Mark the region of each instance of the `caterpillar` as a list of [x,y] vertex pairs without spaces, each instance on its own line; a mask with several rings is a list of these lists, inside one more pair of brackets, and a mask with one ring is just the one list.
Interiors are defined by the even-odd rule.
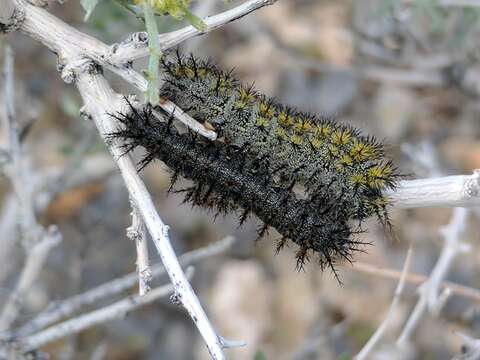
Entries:
[[165,75],[164,82],[160,90],[161,96],[172,101],[194,118],[215,130],[225,143],[248,148],[246,155],[253,159],[263,159],[269,172],[276,175],[277,183],[287,185],[294,183],[301,186],[312,201],[322,202],[326,199],[335,199],[337,211],[345,218],[363,220],[375,214],[383,224],[389,225],[387,209],[389,201],[383,194],[388,188],[394,188],[397,180],[401,175],[391,161],[385,157],[383,146],[371,136],[363,136],[359,130],[352,127],[340,124],[331,119],[300,112],[294,109],[278,104],[274,100],[256,92],[252,86],[245,86],[232,76],[232,72],[225,72],[209,62],[196,59],[193,55],[185,58],[177,52],[175,60],[168,60],[164,57],[162,61],[162,69]]
[[230,72],[225,72],[208,62],[178,55],[173,61],[163,57],[161,63],[165,76],[160,91],[161,96],[172,101],[197,120],[218,133],[218,140],[211,141],[189,132],[181,132],[172,124],[173,116],[163,113],[159,106],[155,108],[167,121],[157,118],[149,104],[137,109],[130,103],[130,110],[124,113],[111,114],[124,126],[108,136],[123,139],[126,152],[142,146],[147,154],[139,163],[140,170],[154,160],[160,160],[172,170],[171,190],[179,176],[192,180],[193,186],[175,191],[184,193],[186,202],[214,210],[222,214],[238,211],[241,225],[252,213],[264,223],[258,233],[261,238],[270,226],[274,228],[282,235],[277,244],[277,252],[290,242],[299,246],[296,253],[297,267],[301,268],[314,255],[321,268],[329,267],[338,279],[335,264],[341,260],[351,261],[354,253],[361,250],[364,243],[353,236],[361,232],[363,221],[374,214],[383,225],[390,226],[388,215],[389,200],[384,194],[386,189],[394,189],[398,178],[402,176],[385,153],[383,145],[371,136],[364,136],[358,129],[340,124],[332,119],[299,112],[289,107],[281,105],[236,80]]
[[325,204],[320,208],[307,199],[298,199],[292,191],[275,183],[268,170],[258,161],[251,162],[245,155],[246,149],[238,146],[204,140],[189,132],[181,134],[172,124],[172,116],[167,123],[155,117],[150,105],[138,110],[130,104],[130,112],[111,114],[125,126],[109,135],[110,138],[119,138],[123,140],[126,153],[141,145],[146,150],[146,154],[139,164],[141,169],[157,158],[165,163],[172,171],[171,182],[171,190],[180,175],[193,181],[195,185],[176,191],[185,193],[185,200],[195,205],[212,208],[223,214],[235,211],[241,211],[240,224],[253,212],[264,223],[258,233],[261,238],[269,226],[274,227],[282,236],[277,245],[278,252],[290,241],[298,245],[297,258],[297,267],[301,269],[312,253],[317,254],[317,261],[323,270],[327,265],[336,273],[334,265],[341,258],[351,261],[352,252],[360,250],[362,242],[352,239],[352,235],[362,230],[352,230],[347,219],[335,219],[331,204]]

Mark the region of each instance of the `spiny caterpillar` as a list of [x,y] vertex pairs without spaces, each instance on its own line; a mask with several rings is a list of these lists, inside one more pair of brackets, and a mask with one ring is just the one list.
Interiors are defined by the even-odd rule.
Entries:
[[383,146],[373,138],[361,135],[359,130],[338,123],[331,119],[321,118],[285,107],[241,84],[229,73],[224,72],[208,62],[200,61],[193,57],[185,58],[177,54],[175,61],[161,60],[165,76],[160,95],[174,102],[192,117],[217,131],[220,140],[211,141],[191,133],[180,133],[172,124],[172,115],[167,123],[154,116],[150,104],[138,110],[131,105],[128,113],[111,114],[125,126],[109,136],[124,139],[127,152],[141,145],[147,152],[140,164],[141,169],[155,159],[163,161],[173,172],[172,187],[180,175],[193,181],[193,186],[178,191],[185,193],[185,201],[224,213],[239,211],[241,224],[253,212],[264,224],[259,231],[260,238],[269,227],[274,227],[282,236],[277,245],[277,252],[290,240],[299,246],[297,253],[297,266],[301,268],[313,253],[322,269],[329,266],[337,276],[334,265],[340,259],[351,260],[353,252],[360,250],[362,243],[351,236],[360,232],[363,220],[375,214],[383,225],[390,225],[387,210],[389,202],[383,191],[394,187],[400,175],[390,160],[385,158]]
[[165,75],[164,83],[160,92],[162,97],[169,99],[198,121],[213,127],[225,143],[239,146],[248,149],[246,153],[249,158],[261,160],[269,173],[276,178],[278,184],[293,188],[293,184],[301,185],[308,198],[317,205],[334,200],[336,217],[363,220],[375,214],[383,224],[389,224],[387,210],[389,201],[383,194],[386,189],[394,188],[396,181],[400,175],[390,160],[385,158],[383,146],[372,137],[362,136],[359,130],[338,123],[330,119],[317,117],[311,114],[303,113],[281,105],[254,90],[251,86],[245,86],[233,77],[231,72],[225,72],[208,62],[198,60],[191,56],[184,59],[177,51],[177,58],[171,62],[163,58],[162,65]]
[[261,161],[251,160],[246,155],[246,148],[222,143],[203,140],[190,132],[181,134],[172,124],[172,117],[166,122],[162,122],[154,116],[149,105],[137,111],[132,105],[129,113],[112,115],[123,124],[124,128],[112,133],[110,137],[123,139],[127,153],[139,145],[146,150],[146,155],[140,163],[141,169],[157,158],[165,163],[172,171],[171,189],[179,175],[194,181],[194,186],[176,191],[185,193],[185,201],[208,208],[213,208],[223,214],[233,211],[241,210],[240,224],[244,222],[250,213],[254,213],[264,224],[259,233],[260,238],[270,225],[275,228],[283,236],[277,245],[277,252],[290,240],[297,244],[300,248],[297,253],[297,267],[302,267],[311,252],[319,254],[318,261],[322,269],[329,265],[335,273],[334,264],[338,258],[350,259],[352,252],[359,249],[361,242],[351,239],[351,235],[357,232],[351,229],[346,219],[334,219],[330,203],[319,206],[306,199],[298,199],[293,191],[275,183],[268,169],[264,167]]

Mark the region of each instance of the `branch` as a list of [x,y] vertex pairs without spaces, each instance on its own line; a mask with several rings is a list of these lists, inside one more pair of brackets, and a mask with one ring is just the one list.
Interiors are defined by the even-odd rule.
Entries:
[[[88,306],[93,305],[106,298],[117,295],[137,284],[138,274],[134,272],[103,284],[89,290],[83,293],[66,299],[60,302],[51,304],[46,310],[38,315],[32,320],[8,336],[13,338],[22,337],[40,330],[64,318],[68,317],[77,312],[82,308]],[[234,238],[229,236],[209,246],[192,251],[182,255],[179,259],[182,266],[187,266],[209,257],[215,256],[228,250],[234,242]],[[152,278],[158,278],[166,273],[163,265],[160,263],[152,266]],[[9,338],[5,336],[2,338]]]
[[[76,186],[103,178],[116,170],[111,158],[106,154],[91,155],[80,161],[80,157],[85,154],[84,149],[77,147],[75,151],[64,168],[50,167],[41,171],[37,171],[31,175],[32,193],[34,196],[33,203],[37,213],[42,213],[59,193],[72,188]],[[16,258],[12,256],[12,252],[16,244],[18,233],[17,229],[19,214],[19,206],[18,199],[15,194],[9,193],[4,199],[0,212],[0,250],[0,264],[2,264],[2,271],[0,271],[0,283],[7,279],[11,272]]]
[[[159,104],[165,111],[173,116],[195,132],[210,140],[217,140],[217,134],[213,131],[205,128],[204,125],[194,119],[173,103],[167,99],[161,98]],[[154,110],[153,110],[156,116],[161,118],[161,114]]]
[[[64,337],[74,334],[86,329],[105,322],[120,318],[124,318],[128,313],[135,310],[171,293],[175,288],[169,284],[155,289],[144,295],[134,295],[130,296],[125,299],[105,307],[77,317],[51,327],[39,333],[27,337],[21,340],[20,344],[22,351],[27,352],[33,350]],[[188,277],[193,276],[193,271],[188,271]]]
[[210,323],[198,299],[181,268],[170,242],[169,233],[169,227],[163,223],[156,210],[152,200],[144,184],[140,178],[130,156],[124,154],[121,144],[117,141],[111,141],[106,137],[117,130],[118,125],[109,114],[115,113],[122,109],[126,109],[127,105],[122,97],[112,90],[105,79],[94,65],[88,61],[78,63],[78,69],[75,73],[76,79],[76,85],[85,103],[85,108],[91,116],[99,132],[116,162],[119,168],[131,198],[141,215],[155,245],[175,290],[176,297],[179,298],[200,332],[213,359],[224,359],[221,343],[213,327]]
[[385,333],[394,314],[394,312],[397,308],[406,282],[406,278],[411,261],[412,252],[413,252],[411,244],[407,253],[403,268],[393,299],[391,303],[388,311],[385,317],[380,325],[375,332],[361,350],[354,358],[356,360],[360,360],[367,359],[369,355],[379,341],[381,340]]
[[19,204],[19,221],[22,232],[24,246],[27,256],[25,264],[21,272],[15,288],[10,294],[0,314],[0,330],[8,329],[15,320],[33,283],[37,278],[51,249],[60,243],[61,235],[56,226],[50,226],[47,231],[36,221],[33,193],[33,177],[28,170],[26,162],[22,155],[18,134],[17,121],[15,112],[14,89],[14,59],[12,50],[7,45],[5,54],[4,81],[5,114],[4,125],[9,137],[8,151],[10,162],[7,167],[6,174],[13,188]]
[[387,195],[391,200],[393,206],[401,208],[436,207],[472,207],[480,205],[480,171],[476,170],[472,175],[461,175],[421,179],[401,181],[396,189],[387,193]]
[[15,107],[14,92],[15,94],[14,81],[14,58],[12,50],[8,45],[5,50],[4,79],[4,91],[5,107],[4,128],[8,135],[8,153],[10,162],[5,167],[5,173],[9,180],[18,199],[20,207],[20,216],[19,223],[26,246],[31,245],[38,240],[42,230],[36,221],[33,203],[33,196],[32,175],[28,168],[27,159],[22,158],[22,150],[20,146],[19,135]]
[[[169,49],[195,36],[202,35],[219,28],[252,12],[266,6],[274,4],[277,0],[250,0],[232,9],[211,17],[204,18],[203,21],[207,26],[205,31],[201,31],[192,26],[188,26],[179,30],[168,33],[161,34],[159,37],[159,44],[162,51]],[[149,55],[148,48],[148,36],[144,32],[135,34],[123,43],[112,45],[110,58],[113,64],[124,64],[139,59],[143,58]]]
[[134,202],[132,202],[132,225],[127,230],[127,237],[136,243],[137,259],[137,269],[139,284],[139,295],[145,295],[150,289],[150,283],[152,279],[152,273],[149,262],[148,246],[146,236],[145,227],[139,213],[135,206]]
[[[367,263],[359,262],[355,262],[354,267],[344,268],[352,271],[372,275],[389,279],[400,279],[402,273],[400,271],[388,268],[378,267]],[[449,281],[443,281],[440,285],[441,289],[449,288],[451,290],[452,294],[473,300],[473,301],[480,302],[480,290]],[[406,282],[416,285],[420,285],[428,280],[427,276],[416,273],[408,273],[406,276]]]
[[31,248],[29,250],[26,261],[15,289],[10,295],[2,311],[0,318],[0,330],[4,330],[9,328],[16,318],[25,299],[30,288],[40,272],[51,249],[56,246],[61,242],[61,235],[56,226],[51,226],[42,239]]
[[409,342],[413,332],[427,310],[437,315],[445,303],[450,293],[447,287],[439,297],[439,292],[440,284],[446,276],[454,259],[459,253],[467,250],[465,245],[461,241],[461,236],[465,227],[468,213],[468,210],[463,208],[454,208],[451,222],[440,231],[445,240],[443,250],[428,279],[419,289],[420,297],[403,330],[397,341],[397,346],[404,347]]

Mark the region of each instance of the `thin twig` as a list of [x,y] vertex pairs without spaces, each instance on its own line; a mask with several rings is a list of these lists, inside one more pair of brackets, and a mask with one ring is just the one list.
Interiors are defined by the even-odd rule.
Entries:
[[5,55],[4,78],[5,116],[6,120],[4,123],[9,135],[8,149],[10,160],[6,173],[11,183],[18,200],[20,220],[19,222],[23,237],[23,243],[27,257],[26,261],[14,290],[10,294],[0,314],[0,331],[8,329],[16,319],[28,292],[40,272],[51,249],[60,243],[61,235],[56,226],[51,226],[46,230],[37,223],[33,201],[33,194],[32,175],[27,171],[26,161],[22,157],[18,134],[17,120],[15,112],[14,89],[14,65],[13,51],[7,45]]
[[[37,213],[42,213],[56,196],[61,192],[76,186],[103,178],[111,173],[115,171],[115,167],[108,155],[100,154],[87,157],[80,161],[80,159],[85,153],[84,149],[77,149],[70,159],[68,164],[62,169],[51,167],[31,174],[30,182],[33,190],[34,199],[33,203]],[[14,194],[10,193],[5,198],[0,211],[0,248],[0,264],[2,264],[2,271],[0,271],[0,283],[9,276],[12,269],[12,254],[18,234],[17,221],[19,214],[19,208],[18,199]],[[87,144],[82,141],[81,147]]]
[[8,134],[8,153],[10,161],[6,166],[5,174],[8,178],[19,201],[20,209],[19,223],[21,228],[24,242],[27,248],[38,240],[42,231],[36,221],[32,199],[32,190],[31,175],[26,163],[28,162],[22,158],[22,150],[20,146],[15,108],[14,94],[15,90],[14,85],[14,62],[13,51],[9,45],[5,49],[4,80],[5,118],[4,125],[5,129]]
[[[102,308],[66,321],[35,334],[22,339],[21,343],[21,347],[24,352],[33,350],[64,337],[74,334],[91,327],[116,319],[125,317],[128,313],[133,311],[171,293],[175,288],[170,284],[152,290],[147,294],[143,296],[135,295],[130,296],[125,299]],[[193,268],[186,272],[189,279],[193,274]]]
[[[388,279],[397,280],[401,277],[401,271],[388,268],[380,267],[362,262],[355,262],[354,266],[344,268],[352,271],[372,275]],[[480,290],[449,281],[443,281],[440,285],[441,289],[449,288],[452,292],[452,294],[473,300],[473,301],[480,302]],[[406,273],[406,282],[415,285],[419,285],[428,280],[427,276],[416,273]]]
[[[132,273],[98,286],[83,293],[66,299],[60,302],[51,304],[46,310],[38,315],[32,320],[10,335],[10,337],[22,337],[40,330],[52,324],[77,312],[84,307],[93,305],[104,299],[117,295],[134,286],[137,281],[138,277],[136,273]],[[182,266],[187,266],[209,257],[215,256],[229,249],[234,242],[234,238],[229,236],[209,246],[195,250],[180,256],[179,260]],[[166,274],[165,269],[163,265],[159,263],[152,266],[152,277],[157,278]]]
[[137,269],[139,285],[139,295],[145,295],[150,289],[150,283],[152,279],[152,272],[149,263],[149,255],[145,227],[140,215],[133,202],[131,202],[132,206],[132,225],[127,230],[127,237],[135,242],[137,254]]
[[26,262],[22,270],[15,289],[11,292],[7,301],[2,311],[0,318],[0,331],[8,329],[16,318],[24,301],[25,301],[27,294],[42,269],[46,259],[50,251],[61,242],[61,234],[55,226],[51,226],[40,241],[31,247],[28,253]]
[[[461,240],[461,236],[465,227],[468,213],[468,210],[464,208],[454,208],[452,218],[449,224],[440,231],[445,240],[445,244],[441,254],[428,279],[419,289],[419,299],[402,331],[397,341],[397,345],[402,348],[406,346],[419,322],[427,310],[437,314],[443,306],[446,300],[446,296],[439,296],[439,292],[440,284],[446,276],[456,256],[461,252],[467,251]],[[446,288],[443,294],[448,294],[448,288]]]
[[[161,98],[159,104],[165,111],[173,116],[195,132],[210,140],[216,140],[217,136],[216,132],[205,128],[204,125],[195,120],[172,102],[164,98]],[[161,117],[161,114],[155,110],[153,110],[157,117]]]
[[413,251],[412,245],[409,246],[403,268],[393,299],[391,303],[388,311],[385,317],[380,325],[375,332],[361,350],[353,359],[360,360],[367,359],[368,356],[372,351],[385,334],[386,331],[392,320],[394,313],[398,306],[400,299],[402,293],[406,282],[406,278],[410,265]]
[[[436,263],[427,279],[417,290],[419,294],[419,298],[415,306],[403,328],[396,344],[400,351],[405,349],[409,343],[414,331],[428,310],[433,315],[438,315],[452,293],[451,289],[446,286],[440,294],[440,288],[441,284],[447,275],[454,260],[459,253],[468,251],[468,245],[461,241],[461,236],[466,226],[466,222],[468,214],[468,209],[457,207],[453,209],[450,222],[439,231],[444,240],[442,251]],[[413,146],[405,147],[404,148],[413,161],[427,168],[429,173],[437,175],[443,172],[434,147],[424,145],[417,148],[417,152]],[[464,180],[464,182],[454,186],[455,181],[450,181],[452,189],[446,190],[450,195],[456,193],[463,193],[465,197],[478,197],[479,193],[479,171],[476,170],[470,179]],[[451,180],[455,177],[437,178],[438,179]]]
[[[254,11],[266,6],[274,4],[277,0],[250,0],[234,8],[211,17],[205,17],[203,20],[207,27],[203,32],[192,26],[188,26],[179,30],[168,33],[161,34],[159,37],[160,50],[165,51],[193,37],[204,34],[219,28],[230,22],[234,21],[249,14]],[[111,54],[110,58],[112,62],[118,65],[124,64],[135,60],[143,58],[149,55],[148,48],[148,38],[143,32],[141,35],[131,36],[128,41],[121,44],[117,44],[112,46]]]
[[[12,333],[9,337],[20,338],[40,330],[62,319],[70,316],[85,307],[95,304],[104,299],[117,295],[134,286],[138,279],[138,274],[134,272],[108,282],[91,289],[83,293],[52,304],[43,312],[39,314],[32,320],[17,330]],[[233,237],[229,236],[209,246],[186,253],[179,257],[180,264],[184,267],[195,263],[209,257],[215,256],[228,250],[232,245],[234,241]],[[159,263],[152,266],[152,277],[157,278],[166,274],[163,264]],[[9,338],[5,335],[4,338]]]

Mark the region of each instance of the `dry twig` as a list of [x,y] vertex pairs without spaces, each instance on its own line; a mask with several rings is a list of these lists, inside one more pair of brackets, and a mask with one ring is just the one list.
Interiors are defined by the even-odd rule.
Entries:
[[[137,283],[138,277],[137,273],[131,273],[103,284],[82,293],[52,304],[43,312],[17,330],[5,335],[4,338],[20,338],[32,334],[76,313],[85,307],[93,305],[104,299],[118,295],[132,287]],[[211,245],[187,253],[180,256],[179,261],[184,267],[195,263],[203,259],[217,255],[228,250],[234,242],[234,238],[229,236]],[[166,274],[164,266],[160,263],[152,266],[152,278],[157,278]]]
[[[402,272],[400,271],[388,268],[380,267],[366,263],[356,261],[353,267],[345,267],[345,269],[352,271],[376,276],[388,279],[396,280],[400,279]],[[480,302],[480,290],[449,281],[443,281],[440,285],[440,289],[450,288],[452,294],[470,299],[476,302]],[[428,280],[427,276],[415,273],[407,273],[405,280],[408,283],[415,285],[420,285]]]
[[24,267],[21,271],[15,288],[9,296],[0,314],[0,330],[8,329],[13,324],[32,285],[40,272],[51,249],[60,243],[61,235],[56,226],[50,226],[47,230],[37,223],[33,199],[33,192],[32,177],[27,166],[27,161],[23,158],[18,136],[17,120],[15,112],[14,89],[14,61],[12,49],[7,45],[6,49],[4,70],[5,118],[4,124],[9,136],[8,152],[10,160],[5,172],[11,183],[18,200],[19,208],[19,221],[23,239],[23,244],[27,257]]
[[354,359],[359,360],[367,359],[369,355],[385,334],[386,331],[392,320],[394,313],[398,306],[400,299],[402,293],[406,282],[406,278],[410,265],[413,249],[411,245],[409,246],[401,275],[394,296],[387,313],[385,317],[380,325],[375,332],[361,350],[355,357]]
[[149,263],[148,245],[147,243],[145,227],[141,218],[133,202],[131,202],[132,210],[132,225],[127,230],[127,237],[136,243],[137,259],[137,270],[139,282],[139,295],[145,295],[150,289],[150,283],[152,279],[152,272]]
[[[91,327],[116,319],[125,317],[130,312],[135,310],[171,293],[174,289],[172,285],[165,285],[152,290],[147,295],[133,295],[108,306],[74,318],[53,326],[36,334],[28,336],[21,340],[20,345],[22,351],[27,352],[33,350],[64,337],[74,334]],[[192,269],[186,273],[189,278],[194,274]]]

